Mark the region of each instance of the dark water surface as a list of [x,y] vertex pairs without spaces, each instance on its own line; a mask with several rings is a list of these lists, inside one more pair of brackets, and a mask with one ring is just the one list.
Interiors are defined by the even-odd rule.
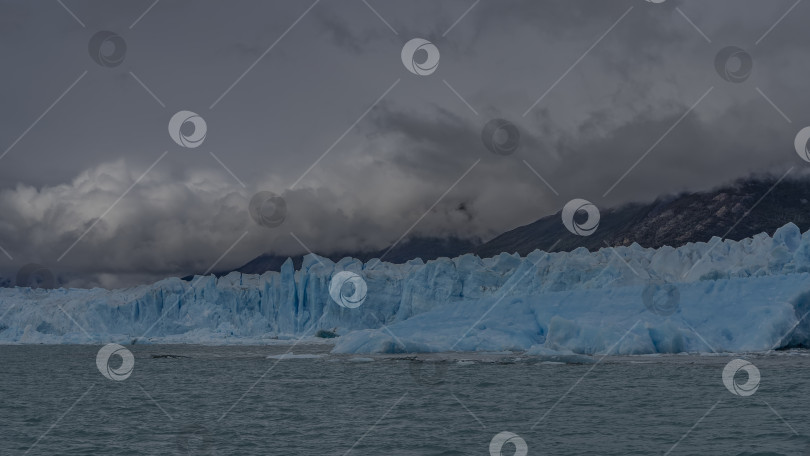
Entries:
[[[736,356],[717,356],[607,357],[597,364],[555,364],[515,354],[420,356],[417,361],[400,357],[353,358],[328,355],[329,346],[298,345],[293,353],[323,355],[317,358],[276,360],[266,356],[288,352],[288,346],[129,346],[136,362],[131,376],[121,382],[105,378],[95,364],[100,346],[0,346],[0,454],[138,455],[151,454],[289,455],[488,455],[492,437],[506,430],[525,440],[529,455],[697,455],[810,454],[810,356],[805,352],[747,356],[762,374],[759,389],[749,397],[736,396],[725,388],[721,376],[725,365]],[[501,454],[512,456],[515,446],[506,443]],[[434,358],[451,358],[444,362],[432,362]]]

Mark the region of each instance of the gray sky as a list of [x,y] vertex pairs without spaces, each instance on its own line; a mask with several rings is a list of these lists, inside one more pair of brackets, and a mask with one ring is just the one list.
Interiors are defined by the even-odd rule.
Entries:
[[[802,174],[805,164],[792,148],[795,134],[810,123],[810,105],[805,98],[810,67],[810,4],[786,0],[667,1],[657,4],[641,0],[450,1],[323,0],[314,5],[308,0],[218,2],[173,0],[153,1],[64,1],[65,9],[57,2],[0,2],[0,54],[4,63],[0,97],[0,225],[0,272],[9,277],[26,262],[43,263],[71,285],[118,287],[207,270],[218,260],[215,270],[238,266],[262,252],[297,254],[303,249],[291,234],[315,251],[385,248],[419,220],[409,235],[458,236],[483,239],[560,210],[569,199],[586,198],[601,208],[678,191],[707,189],[751,173]],[[492,118],[506,118],[520,130],[520,148],[508,157],[490,153],[481,142],[481,129]],[[169,118],[183,109],[197,113],[207,124],[207,136],[198,148],[182,148],[168,135]],[[401,62],[401,49],[412,37],[431,41],[441,53],[438,68],[430,75],[411,74]],[[289,211],[282,225],[272,228],[257,225],[248,214],[248,201],[259,190],[282,195]],[[726,46],[738,46],[750,54],[754,68],[743,83],[726,82],[715,69],[715,55]],[[106,68],[92,60],[87,45],[98,31],[112,31],[127,43],[122,64]]]

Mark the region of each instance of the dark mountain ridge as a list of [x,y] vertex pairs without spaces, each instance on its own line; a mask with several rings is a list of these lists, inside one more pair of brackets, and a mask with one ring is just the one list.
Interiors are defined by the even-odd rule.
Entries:
[[[382,257],[383,261],[400,264],[415,258],[421,258],[426,261],[442,257],[454,257],[472,251],[477,244],[471,241],[454,238],[443,239],[439,238],[416,237],[402,241],[388,252],[388,248],[379,251],[359,252],[342,252],[320,255],[336,262],[345,257],[351,257],[359,259],[365,262]],[[289,257],[267,253],[259,256],[235,270],[247,274],[260,274],[267,271],[279,271],[282,265]],[[302,266],[304,252],[300,255],[291,257],[296,270]]]

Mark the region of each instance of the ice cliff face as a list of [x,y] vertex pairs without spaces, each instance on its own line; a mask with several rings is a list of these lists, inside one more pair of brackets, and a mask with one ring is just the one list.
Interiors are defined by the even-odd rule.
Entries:
[[[714,240],[676,248],[644,249],[636,245],[589,252],[585,249],[556,253],[534,252],[525,257],[503,254],[486,260],[470,255],[424,263],[419,260],[400,265],[344,259],[337,262],[309,255],[298,272],[288,261],[280,271],[256,275],[233,273],[221,278],[196,276],[191,282],[171,278],[151,285],[122,290],[35,290],[24,288],[0,289],[0,343],[52,343],[163,342],[214,343],[256,342],[263,339],[313,336],[318,329],[335,330],[340,336],[334,351],[344,353],[467,350],[528,350],[539,352],[571,350],[580,354],[763,350],[810,343],[810,325],[800,320],[810,309],[810,234],[789,223],[770,237],[763,234],[739,242]],[[328,294],[331,276],[344,269],[360,274],[369,286],[366,300],[356,309],[338,306]]]

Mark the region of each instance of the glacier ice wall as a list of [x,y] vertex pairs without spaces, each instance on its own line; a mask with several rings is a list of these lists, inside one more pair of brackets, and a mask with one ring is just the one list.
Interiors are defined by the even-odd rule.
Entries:
[[[765,233],[739,242],[714,238],[706,243],[691,243],[678,248],[645,249],[637,245],[589,251],[584,249],[554,253],[536,251],[525,257],[505,253],[485,260],[468,254],[454,259],[442,258],[424,263],[419,259],[400,265],[344,258],[336,263],[310,254],[299,271],[295,271],[290,260],[279,271],[256,275],[198,276],[189,282],[174,278],[125,290],[83,289],[36,290],[24,288],[0,289],[0,343],[87,343],[128,342],[239,343],[313,336],[318,329],[333,330],[341,335],[334,350],[341,353],[470,350],[571,350],[580,354],[766,350],[776,347],[808,344],[810,329],[802,317],[810,310],[810,233],[802,234],[797,226],[788,223],[769,238]],[[357,309],[340,308],[329,296],[329,280],[342,269],[362,274],[368,285],[367,300]],[[679,294],[678,308],[668,315],[644,306],[643,291],[652,283],[669,283]]]

